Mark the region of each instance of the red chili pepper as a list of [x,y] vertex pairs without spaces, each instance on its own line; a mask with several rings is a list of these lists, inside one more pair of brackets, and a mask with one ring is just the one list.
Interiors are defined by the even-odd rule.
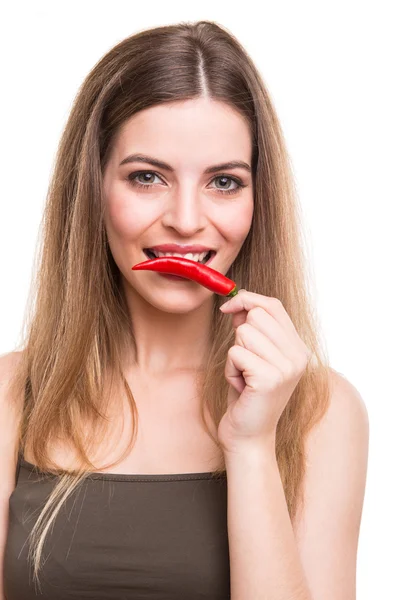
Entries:
[[183,277],[197,282],[213,292],[220,295],[231,297],[235,296],[238,292],[235,282],[225,276],[221,273],[201,263],[180,257],[170,257],[166,256],[148,260],[132,266],[132,270],[151,270],[166,273]]

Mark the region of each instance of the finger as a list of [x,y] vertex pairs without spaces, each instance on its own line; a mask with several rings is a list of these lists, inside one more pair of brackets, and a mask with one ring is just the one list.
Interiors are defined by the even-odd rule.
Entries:
[[227,380],[240,395],[247,384],[250,387],[256,388],[257,381],[253,374],[260,370],[259,362],[262,360],[243,347],[236,345],[230,348],[228,352],[225,368],[225,376]]
[[[272,365],[266,362],[251,352],[241,346],[235,345],[230,348],[225,368],[225,375],[227,380],[240,394],[247,385],[249,392],[254,390],[258,392],[269,389],[271,382],[277,382],[281,381],[282,373]],[[264,375],[262,381],[260,381],[260,372]]]
[[[262,333],[257,329],[248,323],[244,323],[237,328],[235,338],[235,343],[245,348],[260,358],[284,373],[291,369],[292,362],[291,358],[285,353],[287,346],[283,351],[271,340],[269,336]],[[281,340],[280,345],[281,347],[285,345]]]
[[[298,356],[302,351],[303,347],[303,343],[295,330],[289,333],[267,312],[262,308],[258,306],[250,310],[247,314],[246,322],[262,333],[266,337],[272,341],[275,346],[279,349],[282,355],[295,362]],[[237,312],[233,318],[238,314]]]
[[226,313],[233,312],[237,312],[243,310],[249,311],[257,306],[259,306],[265,310],[289,333],[297,332],[292,321],[283,306],[280,300],[276,298],[266,296],[241,289],[238,293],[226,303],[221,306],[221,310]]

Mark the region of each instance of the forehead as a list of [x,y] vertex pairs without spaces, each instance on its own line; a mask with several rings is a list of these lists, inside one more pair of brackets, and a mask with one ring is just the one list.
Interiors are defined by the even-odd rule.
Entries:
[[225,160],[244,160],[249,162],[251,157],[251,135],[249,127],[244,117],[225,103],[203,99],[174,102],[147,108],[134,115],[124,123],[114,143],[113,154],[116,160],[120,162],[128,155],[135,152],[155,155],[177,168],[181,165],[191,163],[194,168],[201,168]]

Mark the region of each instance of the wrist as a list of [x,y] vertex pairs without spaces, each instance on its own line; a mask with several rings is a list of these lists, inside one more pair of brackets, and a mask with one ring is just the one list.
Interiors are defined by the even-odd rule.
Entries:
[[228,467],[229,464],[241,462],[244,464],[252,464],[260,462],[264,462],[267,460],[276,462],[276,440],[275,436],[271,436],[259,441],[249,441],[236,443],[235,446],[229,449],[224,449],[224,453],[225,463]]

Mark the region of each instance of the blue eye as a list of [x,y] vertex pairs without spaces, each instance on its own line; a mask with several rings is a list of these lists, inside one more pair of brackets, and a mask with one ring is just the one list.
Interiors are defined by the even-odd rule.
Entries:
[[[146,188],[153,188],[155,184],[153,183],[141,183],[135,179],[143,175],[149,175],[159,177],[155,172],[151,171],[136,171],[129,174],[127,178],[130,183],[135,187],[143,189]],[[226,190],[216,188],[217,192],[223,194],[232,194],[238,192],[243,188],[247,186],[238,178],[226,175],[220,175],[215,177],[212,181],[218,180],[219,179],[228,180],[235,183],[236,187]]]

